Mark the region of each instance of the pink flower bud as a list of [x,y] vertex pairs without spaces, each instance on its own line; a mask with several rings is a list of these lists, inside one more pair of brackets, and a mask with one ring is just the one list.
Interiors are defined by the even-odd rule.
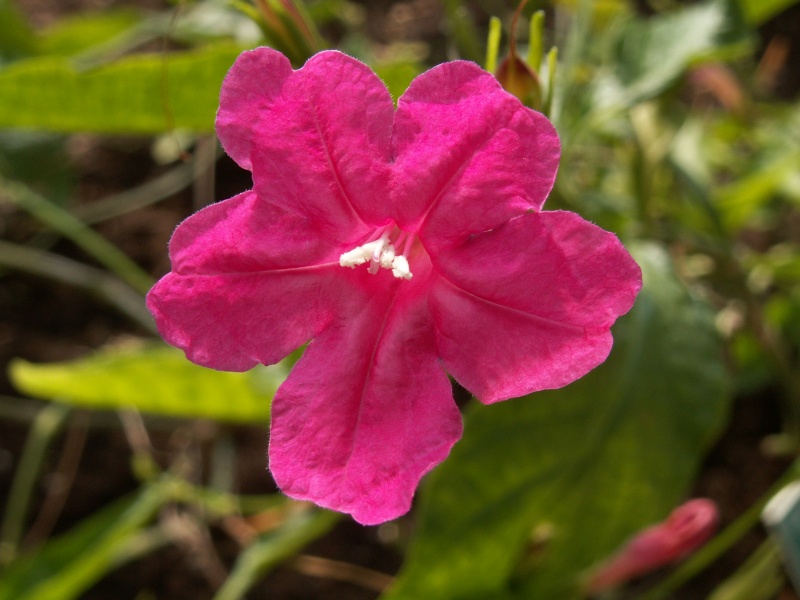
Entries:
[[666,520],[643,530],[625,543],[619,551],[594,570],[586,586],[586,592],[593,594],[614,587],[683,558],[701,546],[713,535],[718,523],[718,512],[715,504],[707,499],[695,499],[687,502],[674,510]]

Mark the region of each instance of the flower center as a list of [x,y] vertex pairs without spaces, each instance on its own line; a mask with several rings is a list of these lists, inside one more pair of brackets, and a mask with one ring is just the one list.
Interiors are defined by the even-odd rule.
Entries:
[[[398,228],[393,223],[383,227],[379,228],[367,242],[345,253],[340,256],[340,266],[354,268],[359,265],[368,263],[368,273],[375,274],[382,268],[391,270],[395,277],[408,280],[412,277],[408,261],[408,256],[416,236]],[[402,249],[402,253],[398,254],[398,249]]]

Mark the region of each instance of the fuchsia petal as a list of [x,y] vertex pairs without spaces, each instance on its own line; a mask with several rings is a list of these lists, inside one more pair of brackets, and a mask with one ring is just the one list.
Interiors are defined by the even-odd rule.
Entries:
[[279,52],[266,48],[260,48],[240,55],[225,77],[220,94],[220,104],[216,119],[216,133],[227,154],[243,168],[252,170],[251,158],[252,148],[258,141],[255,127],[259,124],[262,114],[268,112],[279,98],[282,88],[293,72],[289,60]]
[[382,289],[376,286],[369,298],[353,296],[360,308],[345,321],[330,327],[312,342],[273,400],[270,446],[270,469],[285,494],[353,515],[361,524],[377,524],[408,512],[419,478],[445,458],[462,432],[460,414],[454,402],[449,381],[437,358],[433,329],[425,298],[425,273],[417,272],[411,282],[394,282],[387,271],[373,277],[384,279]]
[[440,65],[419,76],[399,100],[392,140],[395,163],[392,200],[397,221],[402,227],[417,229],[429,250],[443,247],[462,240],[470,234],[489,230],[530,209],[540,210],[556,177],[560,148],[556,130],[544,116],[523,106],[517,99],[503,90],[494,77],[473,63],[458,61]]
[[[287,74],[285,64],[276,59],[274,50],[262,48],[242,54],[224,82],[217,127],[225,148],[234,151],[240,164],[252,166],[255,190],[261,198],[274,202],[308,216],[314,223],[318,234],[335,240],[363,223],[384,224],[388,218],[390,143],[393,114],[393,103],[386,87],[367,66],[352,58],[335,51],[321,52],[310,59],[302,69]],[[249,152],[249,162],[242,157]]]
[[629,310],[641,285],[641,271],[615,236],[569,212],[526,213],[496,229],[474,236],[464,243],[437,256],[434,265],[441,275],[431,289],[431,305],[437,327],[437,339],[446,370],[483,402],[490,403],[540,390],[562,387],[580,377],[603,361],[610,350],[612,339],[609,329],[616,318]]
[[173,271],[159,281],[148,295],[147,302],[162,335],[167,342],[184,350],[190,360],[202,365],[224,370],[243,371],[259,363],[270,364],[276,362],[307,341],[328,324],[336,310],[337,300],[350,294],[348,275],[337,263],[342,249],[325,244],[320,238],[307,235],[308,223],[304,218],[259,201],[253,192],[246,193],[210,206],[190,217],[179,226],[170,243]]

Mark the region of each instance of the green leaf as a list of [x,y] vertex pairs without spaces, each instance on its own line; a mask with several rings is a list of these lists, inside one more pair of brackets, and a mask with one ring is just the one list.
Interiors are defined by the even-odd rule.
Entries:
[[765,165],[760,165],[755,172],[745,174],[728,185],[714,190],[714,199],[726,225],[733,230],[738,230],[750,224],[756,213],[770,201],[774,199],[776,194],[789,179],[798,173],[798,166],[800,162],[800,150],[793,153],[776,156],[771,162]]
[[135,11],[123,9],[121,10],[111,10],[95,13],[81,13],[72,17],[60,20],[40,35],[39,49],[41,54],[64,56],[72,56],[108,43],[117,37],[129,31],[142,20]]
[[417,529],[395,589],[386,596],[392,600],[424,598],[540,598],[559,600],[579,598],[580,576],[636,530],[661,519],[682,500],[703,455],[724,424],[729,402],[728,379],[711,313],[705,305],[690,298],[672,272],[667,255],[657,246],[644,246],[634,253],[644,272],[645,285],[632,311],[615,326],[615,346],[607,362],[571,386],[487,407],[475,405],[467,412],[464,438],[424,488]]
[[159,133],[175,128],[182,128],[198,132],[212,132],[222,79],[240,52],[239,48],[227,43],[189,52],[130,56],[103,67],[80,71],[67,59],[50,57],[33,58],[19,61],[0,71],[0,127],[30,128],[64,132],[84,131],[103,133]]
[[17,8],[12,0],[0,0],[0,65],[7,59],[17,59],[35,53],[37,49],[37,40],[35,34],[28,24],[22,12]]
[[740,18],[728,0],[714,0],[648,19],[632,19],[623,30],[617,45],[614,65],[616,70],[615,77],[602,81],[600,91],[606,96],[600,100],[607,105],[612,100],[627,106],[659,94],[669,86],[694,62],[718,56],[723,52],[746,46],[750,38],[742,25]]
[[776,16],[783,11],[796,4],[798,0],[738,0],[738,3],[741,8],[746,20],[749,25],[756,27],[761,25],[768,20]]
[[20,359],[12,361],[9,372],[15,386],[28,395],[92,409],[116,409],[135,408],[141,411],[171,416],[207,418],[224,421],[250,423],[266,423],[269,418],[269,405],[278,386],[289,371],[284,363],[268,367],[259,366],[246,373],[232,373],[203,368],[188,361],[179,350],[162,345],[135,345],[101,351],[74,362],[36,365]]
[[412,80],[416,77],[424,70],[421,64],[413,60],[402,60],[397,62],[385,63],[377,63],[373,65],[375,72],[388,88],[396,103],[398,98],[406,91]]
[[136,497],[122,499],[94,514],[66,533],[52,540],[36,551],[17,560],[0,574],[0,600],[70,600],[78,596],[112,569],[117,567],[130,556],[130,545],[163,504],[172,498],[174,483],[170,480],[165,480],[143,489]]

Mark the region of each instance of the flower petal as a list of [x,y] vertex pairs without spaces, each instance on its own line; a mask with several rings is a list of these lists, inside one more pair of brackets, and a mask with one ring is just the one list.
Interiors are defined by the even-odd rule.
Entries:
[[298,71],[287,70],[287,61],[273,49],[261,48],[241,54],[224,82],[216,129],[224,146],[240,164],[253,170],[255,190],[261,198],[286,206],[309,217],[329,239],[350,231],[360,222],[383,225],[388,219],[387,205],[393,104],[387,88],[366,65],[339,52],[327,51],[315,55]]
[[556,211],[525,214],[494,230],[480,234],[436,257],[434,266],[441,275],[434,283],[431,292],[431,305],[437,328],[438,345],[447,371],[484,403],[490,403],[544,389],[559,388],[579,378],[605,360],[612,344],[610,328],[616,318],[629,310],[641,285],[641,271],[615,236],[569,212]]
[[[445,458],[462,431],[460,414],[454,402],[449,381],[436,356],[435,340],[425,297],[424,273],[417,271],[411,281],[384,286],[344,322],[333,325],[313,340],[273,400],[270,446],[270,468],[279,486],[287,495],[350,514],[362,524],[377,524],[407,513],[419,478]],[[392,279],[387,272],[368,277]]]
[[170,243],[173,271],[160,280],[147,296],[147,303],[165,341],[185,351],[189,359],[198,364],[222,370],[244,371],[259,363],[270,364],[276,362],[307,341],[331,322],[338,302],[350,293],[352,275],[337,264],[341,248],[328,245],[319,237],[307,234],[309,227],[306,218],[259,200],[253,192],[246,192],[231,199],[214,204],[191,216],[178,227]]
[[268,113],[280,97],[282,88],[293,72],[290,62],[284,55],[277,51],[267,48],[259,48],[240,54],[224,79],[220,94],[220,105],[216,118],[216,133],[227,154],[243,168],[252,171],[251,157],[252,147],[258,141],[256,128],[263,115]]
[[517,99],[503,90],[494,77],[473,63],[458,61],[440,65],[418,77],[399,100],[392,140],[395,169],[393,184],[395,218],[402,227],[418,230],[428,249],[445,246],[462,240],[470,234],[489,230],[530,209],[540,210],[551,189],[556,176],[560,147],[556,131],[544,116],[523,106]]

